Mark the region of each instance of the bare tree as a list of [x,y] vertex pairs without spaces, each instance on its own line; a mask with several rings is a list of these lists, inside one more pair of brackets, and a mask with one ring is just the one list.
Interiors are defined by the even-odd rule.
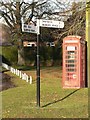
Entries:
[[25,61],[24,60],[23,44],[22,38],[23,34],[21,28],[22,21],[21,20],[22,16],[27,16],[27,14],[31,15],[28,20],[29,21],[31,20],[33,16],[38,17],[36,16],[40,16],[38,13],[39,6],[42,6],[42,8],[44,7],[47,1],[47,0],[42,1],[44,2],[36,2],[32,1],[31,3],[21,2],[14,2],[10,0],[10,1],[8,0],[8,2],[6,2],[2,0],[1,2],[0,0],[0,14],[1,18],[5,19],[4,20],[10,28],[10,29],[12,33],[12,35],[16,35],[17,36],[18,52],[18,64],[24,64]]
[[[69,7],[70,3],[64,4],[66,3],[61,2],[58,0],[56,0],[56,2],[49,0],[42,0],[44,1],[38,0],[39,1],[32,0],[32,2],[24,2],[23,0],[18,2],[14,2],[13,0],[6,0],[6,3],[5,0],[1,0],[0,3],[0,15],[4,20],[10,28],[12,35],[17,36],[16,41],[17,41],[18,49],[18,64],[22,64],[21,65],[25,63],[24,59],[23,44],[22,38],[24,34],[23,35],[21,27],[22,21],[22,16],[25,16],[25,22],[30,22],[34,16],[34,18],[42,18],[60,20],[67,18],[68,18],[68,21],[70,20],[70,22],[65,23],[68,25],[65,25],[65,29],[63,29],[61,33],[60,31],[62,30],[56,30],[53,32],[53,35],[55,35],[59,37],[59,38],[67,33],[69,33],[70,34],[72,30],[76,31],[75,28],[78,28],[77,31],[81,28],[78,26],[82,26],[82,24],[85,19],[85,17],[81,18],[79,17],[84,13],[80,11],[83,11],[79,9],[78,8],[79,12],[77,11],[75,10],[77,9],[77,5],[75,6]],[[76,16],[78,12],[79,14],[80,15]],[[75,13],[72,11],[76,11]],[[71,10],[72,12],[72,14],[71,15]],[[78,7],[80,6],[79,4]],[[26,17],[29,16],[28,18]],[[79,20],[82,19],[81,21]],[[58,34],[59,33],[61,34]]]
[[[25,16],[25,22],[30,22],[34,16],[36,19],[37,17],[40,18],[48,18],[52,19],[52,15],[55,15],[59,13],[57,12],[60,12],[60,10],[62,10],[64,5],[60,6],[55,2],[50,0],[45,0],[41,1],[41,0],[36,1],[32,0],[32,2],[30,3],[22,1],[21,2],[19,1],[20,2],[15,2],[12,0],[7,0],[6,2],[2,0],[0,2],[0,14],[2,18],[4,18],[5,21],[10,28],[10,29],[12,33],[12,35],[17,36],[18,52],[18,64],[24,64],[25,61],[24,60],[23,44],[22,38],[23,34],[21,28],[22,20],[21,22],[22,16]],[[59,11],[55,11],[55,9],[56,7],[60,9]],[[28,15],[29,15],[28,19],[26,19]]]
[[[78,3],[74,2],[73,2],[70,7],[70,8],[64,11],[63,14],[65,14],[64,20],[66,17],[66,20],[64,21],[65,25],[64,29],[59,29],[51,31],[53,36],[56,38],[54,39],[58,39],[61,45],[62,43],[62,38],[68,35],[79,35],[83,37],[85,40],[85,23],[86,19],[85,15],[86,17],[85,13],[86,7],[86,3],[84,2],[76,2]],[[62,13],[58,13],[59,15]]]

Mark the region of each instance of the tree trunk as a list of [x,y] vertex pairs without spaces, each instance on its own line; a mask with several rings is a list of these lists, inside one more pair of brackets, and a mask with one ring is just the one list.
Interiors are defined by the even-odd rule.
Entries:
[[24,49],[22,40],[19,40],[18,47],[18,65],[25,65],[25,60],[24,53]]
[[24,50],[22,49],[18,49],[18,65],[25,65],[24,54]]
[[25,65],[24,54],[24,50],[23,45],[22,36],[21,23],[22,25],[21,21],[20,8],[20,2],[16,2],[16,7],[17,11],[15,15],[16,15],[16,24],[17,22],[16,26],[18,39],[17,41],[18,45],[18,65]]

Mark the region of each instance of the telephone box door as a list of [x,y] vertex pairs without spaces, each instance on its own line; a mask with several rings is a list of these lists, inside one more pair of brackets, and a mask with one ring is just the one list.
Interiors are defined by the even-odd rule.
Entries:
[[[63,63],[64,61],[63,68],[64,68],[63,71],[64,69],[63,73],[64,71],[63,76],[65,80],[63,84],[64,86],[68,87],[72,87],[79,86],[79,83],[77,78],[78,76],[78,64],[77,66],[78,62],[78,45],[67,45],[69,44],[65,45],[64,50],[65,51],[63,56],[64,60]],[[65,76],[64,74],[65,72]]]

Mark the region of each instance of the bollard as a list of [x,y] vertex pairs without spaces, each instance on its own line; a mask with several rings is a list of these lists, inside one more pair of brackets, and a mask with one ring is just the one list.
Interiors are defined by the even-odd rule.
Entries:
[[13,71],[15,75],[16,71],[16,70],[14,69]]
[[26,80],[26,76],[25,73],[22,73],[22,80]]
[[10,67],[10,72],[12,72],[12,67]]
[[12,68],[12,73],[14,73],[14,68]]
[[24,74],[22,72],[22,80],[24,80]]
[[16,68],[16,76],[18,74],[18,70]]
[[22,72],[21,71],[19,72],[20,78],[22,78]]
[[19,76],[19,72],[20,73],[18,69],[17,71],[17,76]]
[[27,80],[26,77],[27,76],[25,72],[24,74],[24,80]]
[[32,84],[32,77],[30,75],[30,84]]

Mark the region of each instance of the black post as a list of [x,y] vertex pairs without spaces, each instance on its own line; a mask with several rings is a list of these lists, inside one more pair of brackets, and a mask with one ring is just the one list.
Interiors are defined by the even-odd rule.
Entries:
[[40,47],[39,42],[40,34],[37,34],[37,107],[40,107],[40,61],[39,48]]

